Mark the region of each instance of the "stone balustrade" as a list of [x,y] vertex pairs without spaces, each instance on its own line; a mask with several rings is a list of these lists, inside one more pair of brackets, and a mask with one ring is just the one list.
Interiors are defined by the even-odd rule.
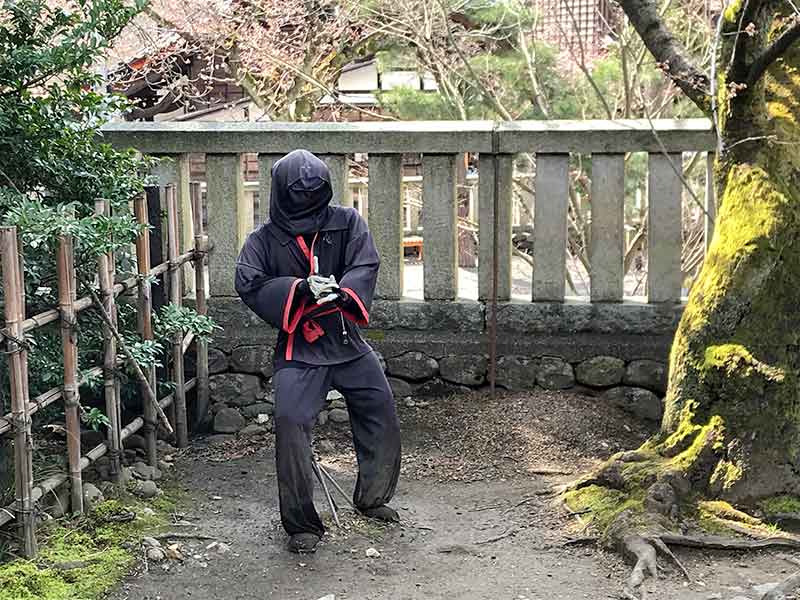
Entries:
[[[236,300],[233,284],[235,258],[254,221],[252,195],[246,195],[241,162],[244,153],[258,153],[260,166],[259,197],[268,198],[271,166],[281,155],[301,147],[320,155],[331,168],[335,197],[345,205],[350,199],[347,154],[362,153],[368,155],[368,221],[383,260],[369,337],[391,366],[396,358],[417,352],[441,364],[457,364],[470,375],[468,383],[475,388],[486,381],[485,357],[488,353],[488,306],[494,288],[497,302],[497,351],[519,387],[521,365],[529,365],[531,385],[558,360],[571,370],[598,357],[617,358],[619,373],[643,360],[663,363],[682,308],[682,153],[709,153],[708,165],[716,142],[707,120],[616,121],[316,123],[229,123],[201,122],[119,123],[104,127],[104,138],[116,145],[174,159],[162,162],[156,173],[160,184],[175,183],[182,206],[189,207],[189,154],[205,154],[208,232],[213,248],[209,264],[212,313],[225,328],[215,343],[229,371],[236,371],[230,358],[246,348],[261,354],[275,336]],[[623,297],[625,155],[636,152],[648,153],[647,255],[648,265],[647,296],[635,299]],[[591,234],[589,244],[590,296],[570,299],[566,293],[569,160],[576,153],[591,158]],[[512,193],[515,156],[523,153],[536,157],[531,298],[512,298]],[[459,297],[457,187],[457,159],[466,152],[478,154],[478,300]],[[409,153],[422,154],[423,299],[404,298],[402,155]],[[412,391],[442,378],[438,368],[425,382],[395,373]],[[709,184],[705,200],[708,215],[707,238],[713,225],[714,203]],[[623,375],[607,385],[594,386],[604,389],[627,381]],[[187,243],[192,234],[183,227]]]

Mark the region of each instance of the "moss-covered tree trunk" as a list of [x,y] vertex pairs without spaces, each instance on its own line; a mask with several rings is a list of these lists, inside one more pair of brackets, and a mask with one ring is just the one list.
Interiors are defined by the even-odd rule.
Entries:
[[748,16],[735,6],[728,11],[722,62],[731,65],[720,78],[717,113],[723,148],[716,174],[721,195],[716,232],[698,282],[694,286],[671,351],[669,388],[661,434],[652,444],[670,454],[693,442],[700,427],[712,425],[713,431],[706,432],[714,441],[706,464],[698,464],[693,490],[738,502],[748,502],[778,494],[800,495],[800,391],[798,377],[800,366],[800,44],[791,45],[756,82],[748,82],[748,73],[764,50],[797,22],[788,2],[765,2]]
[[716,102],[710,102],[711,83],[688,63],[648,0],[620,0],[624,10],[668,75],[717,121],[722,145],[715,174],[720,199],[715,235],[701,273],[693,288],[672,347],[665,415],[660,432],[639,449],[614,456],[596,472],[575,484],[565,499],[575,508],[589,508],[595,522],[609,539],[639,559],[630,583],[635,587],[648,571],[655,575],[655,553],[679,520],[708,525],[702,517],[741,533],[743,526],[758,527],[761,523],[736,509],[752,509],[770,499],[800,496],[800,17],[786,0],[734,1],[723,17]]

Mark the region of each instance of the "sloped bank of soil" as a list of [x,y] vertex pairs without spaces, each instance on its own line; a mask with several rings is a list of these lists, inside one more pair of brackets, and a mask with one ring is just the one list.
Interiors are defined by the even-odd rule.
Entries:
[[[494,400],[480,394],[400,407],[404,441],[404,468],[395,503],[403,518],[401,526],[379,527],[342,508],[342,528],[333,525],[316,555],[299,557],[284,551],[285,536],[279,522],[271,436],[262,436],[200,451],[201,443],[179,461],[178,476],[195,500],[194,509],[184,517],[195,525],[180,529],[187,559],[161,566],[129,580],[113,599],[299,599],[315,600],[332,593],[339,600],[492,598],[557,600],[617,598],[628,569],[617,557],[597,549],[588,539],[578,515],[569,515],[544,492],[616,451],[640,444],[652,431],[624,413],[596,398],[573,393],[538,392],[524,395],[503,395]],[[774,552],[737,556],[687,552],[679,555],[693,578],[684,584],[677,576],[666,579],[658,595],[659,600],[706,600],[739,596],[758,598],[752,587],[781,580],[794,567],[790,553]],[[325,465],[348,490],[353,487],[354,459],[346,426],[317,428],[315,445]],[[331,521],[320,493],[317,503],[327,522]],[[365,552],[374,547],[381,555],[371,559]]]

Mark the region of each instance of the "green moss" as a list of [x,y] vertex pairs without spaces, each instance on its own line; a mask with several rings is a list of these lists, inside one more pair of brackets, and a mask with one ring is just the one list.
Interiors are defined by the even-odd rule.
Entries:
[[[55,525],[40,531],[40,552],[34,561],[17,560],[0,566],[0,600],[96,600],[108,593],[126,575],[136,558],[122,543],[140,539],[146,533],[156,532],[167,524],[167,515],[176,508],[175,500],[166,495],[161,497],[159,501],[146,504],[132,498],[107,500],[85,515],[73,521]],[[137,513],[136,519],[126,522],[114,519],[130,513]],[[142,516],[141,509],[147,505],[156,512],[151,516]]]
[[681,410],[677,427],[675,429],[659,448],[660,452],[666,456],[674,456],[685,450],[696,436],[701,431],[702,427],[694,422],[698,404],[695,400],[689,400],[684,405]]
[[725,501],[703,501],[698,504],[699,511],[707,513],[721,519],[735,521],[752,526],[759,526],[763,525],[762,521],[750,515],[735,508],[730,504]]
[[743,469],[738,465],[726,460],[720,460],[710,478],[710,484],[713,489],[717,489],[723,492],[727,492],[738,482],[743,478]]
[[643,496],[644,492],[640,490],[633,495],[617,490],[610,489],[596,485],[593,485],[566,493],[564,499],[570,509],[576,512],[588,511],[585,517],[590,523],[600,531],[604,532],[617,516],[624,511],[629,510],[638,513],[644,513]]
[[742,377],[747,378],[756,374],[760,375],[766,380],[778,383],[783,382],[786,376],[782,369],[772,367],[756,359],[743,345],[730,343],[710,346],[705,350],[705,361],[703,365],[703,371],[709,371],[715,369],[722,371],[729,377]]
[[795,513],[800,514],[800,498],[789,495],[782,495],[764,499],[759,503],[759,507],[767,516],[782,514]]
[[708,449],[710,443],[712,448],[719,449],[722,443],[724,431],[724,424],[722,418],[718,415],[714,415],[705,426],[701,427],[699,431],[688,448],[670,460],[670,469],[686,472],[690,470],[696,464],[704,451]]
[[56,572],[51,569],[41,569],[32,563],[23,561],[16,561],[0,568],[0,599],[5,600],[63,600],[67,598],[72,598],[70,586],[60,578]]
[[736,23],[738,20],[738,15],[744,4],[744,0],[733,0],[726,9],[724,13],[724,17],[727,22],[732,23]]

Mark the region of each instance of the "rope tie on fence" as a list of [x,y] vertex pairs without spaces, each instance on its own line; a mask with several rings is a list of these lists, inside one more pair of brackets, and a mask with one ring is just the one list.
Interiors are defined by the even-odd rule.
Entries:
[[12,428],[12,431],[17,431],[21,430],[26,431],[32,424],[32,418],[30,415],[20,413],[12,415],[10,424]]
[[63,387],[63,396],[64,402],[66,407],[75,407],[79,406],[78,394],[79,386],[76,384],[64,384]]
[[4,330],[0,330],[0,341],[5,340],[6,342],[6,349],[0,351],[3,354],[8,355],[23,351],[31,350],[31,344],[25,339],[17,338]]

